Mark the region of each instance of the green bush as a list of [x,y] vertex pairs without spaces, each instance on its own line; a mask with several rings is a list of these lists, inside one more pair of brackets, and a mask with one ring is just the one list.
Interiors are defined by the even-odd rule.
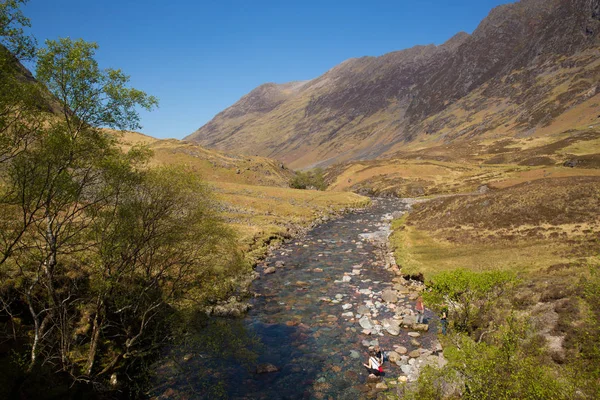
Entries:
[[569,399],[573,397],[573,390],[566,378],[561,378],[547,363],[543,362],[541,344],[529,331],[526,322],[513,316],[484,342],[477,342],[464,333],[458,333],[451,337],[444,353],[448,363],[444,369],[430,368],[424,369],[416,385],[407,394],[408,398],[427,400],[450,398],[473,399]]
[[493,320],[493,315],[507,292],[514,287],[517,280],[513,273],[505,271],[497,271],[475,272],[464,269],[460,269],[452,271],[443,272],[436,275],[427,283],[428,291],[424,294],[424,298],[429,307],[440,310],[445,303],[449,303],[449,322],[456,331],[472,334],[478,329],[486,329]]
[[309,189],[324,190],[327,188],[327,184],[325,182],[323,170],[321,168],[317,168],[311,171],[301,172],[303,171],[297,172],[290,182],[290,187],[297,189]]

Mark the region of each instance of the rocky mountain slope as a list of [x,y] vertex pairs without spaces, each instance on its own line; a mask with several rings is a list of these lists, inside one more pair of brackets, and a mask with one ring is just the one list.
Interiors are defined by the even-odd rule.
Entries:
[[[219,114],[214,119],[186,138],[212,148],[277,158],[297,169],[351,160],[377,158],[403,151],[449,143],[470,143],[505,137],[529,137],[563,132],[574,125],[587,125],[599,122],[600,39],[600,3],[596,0],[524,0],[495,8],[472,34],[459,33],[442,45],[419,46],[381,56],[349,59],[312,81],[262,85]],[[560,118],[568,114],[570,119],[567,123]]]

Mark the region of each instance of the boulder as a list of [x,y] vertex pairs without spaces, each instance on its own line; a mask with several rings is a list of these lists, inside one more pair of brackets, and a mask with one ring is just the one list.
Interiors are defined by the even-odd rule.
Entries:
[[357,309],[357,313],[362,314],[369,314],[370,312],[370,308],[365,305],[360,305]]
[[388,351],[387,354],[388,360],[393,363],[394,363],[398,362],[401,358],[400,354],[394,351]]
[[272,364],[261,364],[257,365],[256,369],[256,373],[258,374],[262,374],[275,372],[279,371],[279,368]]
[[393,290],[389,289],[385,289],[382,293],[382,298],[385,302],[390,303],[394,303],[398,301],[398,299],[397,292]]
[[412,329],[418,331],[427,332],[429,329],[429,325],[427,324],[413,324],[412,327]]
[[359,321],[360,326],[364,329],[369,330],[373,328],[373,324],[371,320],[367,316],[363,316]]
[[265,269],[264,270],[264,274],[271,274],[275,272],[276,272],[276,268],[274,267],[269,267]]
[[406,347],[402,346],[398,346],[396,347],[395,348],[395,352],[401,355],[403,355],[407,353],[408,351]]
[[395,336],[399,335],[400,331],[400,325],[398,321],[393,319],[383,319],[382,324],[383,328],[391,335]]
[[414,315],[405,315],[403,318],[402,325],[406,327],[411,327],[416,324],[416,316]]
[[417,332],[408,332],[408,336],[413,337],[411,338],[416,338],[420,337],[420,334]]
[[420,357],[421,353],[419,348],[408,353],[408,356],[412,358],[416,358]]

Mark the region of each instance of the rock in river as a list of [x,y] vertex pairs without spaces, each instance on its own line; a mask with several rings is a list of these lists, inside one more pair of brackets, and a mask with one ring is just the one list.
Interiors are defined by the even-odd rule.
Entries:
[[256,369],[256,373],[258,374],[262,374],[275,372],[279,371],[279,368],[272,364],[261,364],[257,365]]
[[382,292],[382,298],[385,302],[389,303],[393,303],[397,302],[398,298],[397,293],[396,291],[389,289],[387,289]]
[[399,335],[400,331],[400,325],[398,321],[390,318],[391,319],[384,319],[382,322],[383,328],[391,335],[395,336]]
[[368,329],[369,330],[373,328],[373,325],[371,320],[367,316],[363,316],[359,321],[360,326],[364,329]]

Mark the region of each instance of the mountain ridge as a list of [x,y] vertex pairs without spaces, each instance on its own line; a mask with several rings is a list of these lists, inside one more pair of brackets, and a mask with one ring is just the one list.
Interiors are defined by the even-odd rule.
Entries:
[[[595,81],[600,80],[600,70],[596,64],[600,57],[599,37],[600,17],[597,2],[588,0],[558,1],[525,0],[495,7],[470,35],[461,31],[440,45],[421,45],[375,57],[362,57],[347,60],[314,79],[300,83],[261,85],[186,138],[211,148],[278,158],[297,169],[359,159],[370,159],[390,155],[421,139],[427,141],[433,135],[449,140],[483,135],[505,125],[507,137],[549,124],[571,107],[596,94]],[[478,120],[488,111],[485,124]]]

